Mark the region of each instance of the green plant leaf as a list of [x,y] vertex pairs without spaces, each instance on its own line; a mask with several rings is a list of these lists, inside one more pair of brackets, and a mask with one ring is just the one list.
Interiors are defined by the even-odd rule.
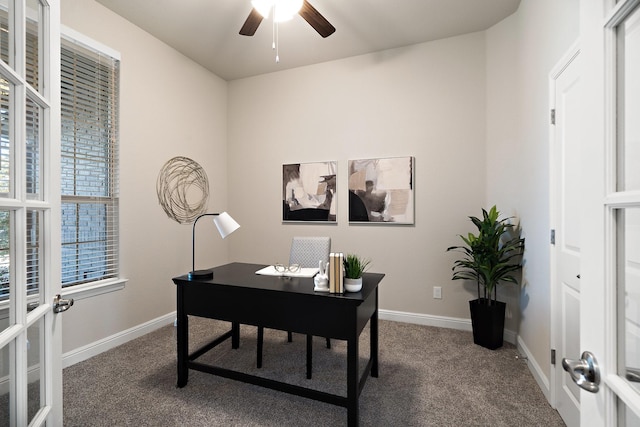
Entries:
[[371,262],[369,259],[360,258],[358,255],[352,254],[347,254],[344,258],[343,264],[345,272],[345,277],[348,278],[355,279],[360,278],[367,269]]
[[459,235],[463,242],[464,246],[451,246],[446,250],[461,253],[461,258],[454,261],[452,269],[452,280],[475,280],[478,284],[478,298],[481,298],[480,287],[485,290],[484,295],[490,298],[497,286],[501,283],[519,283],[514,273],[522,268],[521,262],[525,245],[525,239],[520,237],[520,230],[516,228],[509,222],[511,218],[499,219],[500,213],[495,205],[488,210],[482,209],[482,219],[472,216],[468,217],[478,230],[478,235],[469,232],[467,236]]

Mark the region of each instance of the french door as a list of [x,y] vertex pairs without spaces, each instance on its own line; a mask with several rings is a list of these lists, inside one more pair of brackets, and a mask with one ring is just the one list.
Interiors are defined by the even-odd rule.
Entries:
[[60,83],[60,32],[59,0],[0,0],[0,337],[0,426],[62,425],[62,393],[60,320],[54,312],[54,298],[60,291],[60,187],[59,181]]
[[574,373],[577,377],[588,371],[590,375],[584,386],[597,385],[589,391],[581,390],[580,401],[581,425],[635,426],[640,424],[640,0],[581,0],[581,43],[584,62],[585,89],[584,122],[583,181],[585,190],[582,205],[582,229],[580,331],[580,344],[583,351],[589,351],[595,358],[587,357]]

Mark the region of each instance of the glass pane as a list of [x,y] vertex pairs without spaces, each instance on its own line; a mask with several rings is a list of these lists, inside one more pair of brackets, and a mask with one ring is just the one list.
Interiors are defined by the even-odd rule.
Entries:
[[12,46],[13,42],[13,34],[9,30],[9,21],[7,0],[0,0],[0,59],[6,63],[12,66],[13,61],[9,59],[9,46]]
[[[0,77],[0,197],[11,197],[11,174],[12,170],[11,165],[10,114],[9,106],[12,87],[6,79]],[[0,28],[0,33],[2,32]]]
[[621,399],[617,399],[618,409],[618,427],[633,427],[640,426],[640,417],[627,407]]
[[[0,211],[0,301],[5,301],[10,299],[10,242],[11,230],[10,215],[9,211]],[[0,331],[1,331],[8,326],[9,313],[0,312]]]
[[62,281],[63,287],[68,285],[84,283],[90,281],[112,277],[113,265],[114,261],[111,256],[112,250],[110,243],[113,239],[111,231],[110,210],[108,204],[102,203],[62,203]]
[[618,235],[618,278],[617,282],[618,290],[618,329],[620,338],[618,342],[619,349],[618,374],[628,379],[631,385],[640,391],[640,208],[630,208],[618,211],[617,219]]
[[28,342],[27,343],[28,381],[27,391],[28,397],[28,419],[30,422],[39,410],[41,405],[40,385],[45,382],[40,380],[44,372],[41,368],[40,360],[41,354],[40,348],[42,344],[41,339],[41,326],[44,321],[44,317],[32,326],[28,328],[27,335]]
[[27,97],[26,108],[26,183],[27,195],[29,199],[41,199],[41,175],[41,160],[42,146],[41,142],[42,134],[40,126],[41,108],[34,102]]
[[[25,43],[26,51],[26,81],[41,92],[40,83],[39,53],[43,51],[39,44],[41,40],[39,33],[41,28],[42,16],[42,7],[39,0],[26,0],[27,11],[26,30],[27,31]],[[6,0],[0,0],[0,59],[6,63],[13,66],[13,58],[9,57],[14,53],[9,51],[12,45],[13,35],[10,31]]]
[[41,17],[42,9],[39,0],[26,0],[27,12],[26,33],[26,81],[34,88],[42,92],[39,86],[39,76],[40,72],[39,65],[39,52],[43,51],[39,45],[41,38],[39,35],[42,20]]
[[[10,398],[9,387],[0,387],[0,426],[10,426],[9,418],[10,414],[9,407],[10,409]],[[9,378],[10,358],[9,345],[6,346],[0,349],[0,378],[4,380]]]
[[26,243],[27,255],[27,294],[32,295],[38,293],[40,280],[40,247],[41,249],[40,238],[41,232],[40,227],[42,214],[38,211],[27,211],[27,239]]
[[640,136],[640,91],[640,37],[640,8],[636,8],[624,22],[618,28],[618,121],[618,156],[619,160],[618,171],[618,191],[640,190]]

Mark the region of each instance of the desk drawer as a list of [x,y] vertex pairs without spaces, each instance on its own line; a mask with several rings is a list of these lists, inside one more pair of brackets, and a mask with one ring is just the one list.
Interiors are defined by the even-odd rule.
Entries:
[[344,325],[353,325],[358,313],[358,305],[354,301],[338,297],[320,297],[313,295],[277,292],[267,290],[221,286],[210,284],[190,283],[183,286],[183,297],[186,314],[251,325],[340,339],[347,339],[349,332]]

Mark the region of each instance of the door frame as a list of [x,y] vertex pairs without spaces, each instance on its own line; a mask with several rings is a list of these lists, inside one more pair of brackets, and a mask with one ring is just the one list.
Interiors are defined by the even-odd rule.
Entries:
[[[558,271],[555,247],[552,243],[549,256],[550,270],[550,304],[551,308],[550,331],[550,348],[552,352],[560,347],[560,337],[561,308],[560,287],[556,285]],[[556,135],[555,123],[550,118],[549,123],[549,198],[550,220],[550,230],[557,230],[559,207],[556,203],[558,199],[559,177],[555,168],[557,160],[555,155]],[[549,73],[549,112],[555,111],[557,106],[555,102],[556,90],[556,82],[562,72],[581,54],[580,43],[577,39],[555,65]],[[550,354],[549,363],[550,370],[549,383],[549,400],[552,407],[557,408],[559,392],[557,388],[559,366],[562,355],[556,352],[556,359],[554,365]]]

